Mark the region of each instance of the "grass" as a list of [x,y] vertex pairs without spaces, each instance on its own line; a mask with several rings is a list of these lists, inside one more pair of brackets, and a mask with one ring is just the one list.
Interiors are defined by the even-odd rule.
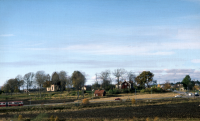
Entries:
[[135,96],[134,93],[130,94],[119,94],[114,97],[107,97],[96,99],[92,99],[95,101],[99,101],[114,100],[116,98],[126,99],[130,98],[131,99],[135,98],[134,99],[136,98],[137,99],[152,98],[158,98],[169,97],[173,97],[176,95],[174,93],[170,92],[169,93],[165,93],[151,94],[153,95],[149,94],[144,94],[140,93]]
[[[164,99],[160,100],[152,100],[151,102],[146,100],[137,101],[136,104],[133,105],[131,101],[132,100],[124,102],[118,101],[113,102],[95,103],[91,103],[86,105],[84,104],[79,103],[78,105],[74,104],[70,104],[52,105],[43,105],[41,104],[40,106],[20,107],[1,107],[1,109],[6,109],[4,110],[6,111],[2,110],[1,110],[0,114],[4,114],[8,113],[11,114],[16,115],[20,113],[27,114],[31,113],[32,114],[37,113],[42,111],[43,112],[49,113],[54,112],[60,111],[64,112],[67,111],[71,111],[84,109],[88,109],[105,108],[110,108],[132,106],[137,106],[154,105],[171,104],[186,103],[191,102],[199,102],[199,100],[195,99],[189,99],[191,100],[184,99],[186,100],[178,99]],[[6,110],[7,109],[9,109],[10,110]]]
[[[10,95],[1,94],[0,99],[1,100],[8,100],[13,99],[11,100],[26,99],[36,100],[53,99],[76,99],[77,97],[77,91],[73,91],[67,92],[69,91],[57,92],[48,92],[44,91],[46,92],[41,92],[41,99],[39,92],[32,92],[28,93],[31,95],[27,95],[26,93],[22,93]],[[93,97],[93,98],[95,101],[108,100],[113,100],[118,97],[122,99],[133,98],[135,98],[135,94],[133,93],[125,93],[123,94],[106,94],[106,96],[104,97]],[[152,94],[137,93],[136,98],[150,98],[169,97],[174,97],[175,95],[174,93],[170,92],[166,93],[154,93],[151,95]],[[92,99],[93,94],[91,91],[86,91],[86,93],[84,93],[84,98]],[[79,91],[79,99],[83,99],[82,92],[83,91]]]
[[[38,120],[50,118],[45,114],[51,113],[55,113],[64,112],[81,110],[92,109],[111,108],[131,106],[138,106],[153,105],[172,104],[182,103],[191,102],[199,102],[199,100],[195,99],[189,99],[191,100],[184,99],[184,100],[180,98],[181,99],[171,99],[153,100],[150,102],[146,100],[140,101],[133,105],[131,102],[131,100],[129,101],[123,102],[117,101],[113,102],[97,103],[90,104],[86,105],[78,104],[80,105],[70,104],[55,105],[51,105],[45,106],[45,105],[29,107],[19,107],[15,108],[15,107],[4,108],[9,110],[0,113],[2,116],[2,113],[7,114],[11,114],[16,117],[20,115],[27,114],[39,114],[34,120]],[[68,120],[72,120],[79,121],[83,120],[83,121],[87,120],[92,121],[94,120],[99,121],[118,121],[116,120],[123,121],[127,121],[131,120],[138,121],[147,121],[145,120],[152,121],[165,121],[163,120],[172,121],[191,120],[191,119],[172,118],[168,119],[164,119],[159,117],[151,118],[136,118],[132,117],[134,118],[120,119],[116,118],[116,119],[94,119],[90,118],[76,119],[65,119]],[[192,119],[195,121],[196,121],[200,119]],[[44,113],[42,114],[39,113],[42,112]]]

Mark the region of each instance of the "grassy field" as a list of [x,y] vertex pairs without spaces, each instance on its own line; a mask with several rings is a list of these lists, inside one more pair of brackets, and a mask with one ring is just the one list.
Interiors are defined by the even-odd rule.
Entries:
[[85,120],[89,120],[93,121],[97,120],[102,121],[117,120],[124,121],[131,120],[142,121],[144,120],[153,121],[156,119],[159,121],[166,120],[170,121],[171,120],[199,120],[200,118],[200,113],[199,111],[200,107],[199,105],[200,103],[198,99],[178,99],[171,99],[153,100],[150,102],[146,100],[142,100],[137,102],[137,104],[133,104],[129,101],[123,102],[118,101],[114,102],[97,103],[83,104],[76,105],[76,104],[51,105],[47,106],[43,105],[30,107],[18,107],[0,108],[0,118],[9,118],[13,120],[17,120],[17,117],[22,116],[24,120],[27,119],[37,120],[42,119],[47,119],[50,121],[50,117],[59,117],[59,121],[73,120],[78,121]]
[[[52,121],[68,121],[66,120],[85,121],[87,120],[92,121],[165,121],[163,120],[171,121],[192,120],[196,121],[200,120],[200,111],[199,113],[200,107],[200,98],[192,99],[175,98],[163,99],[153,99],[150,101],[143,98],[154,98],[169,97],[173,97],[177,94],[171,92],[165,93],[147,94],[139,93],[138,92],[136,96],[134,93],[118,94],[110,95],[109,93],[107,96],[100,98],[99,97],[93,98],[93,101],[108,101],[106,102],[102,102],[85,104],[79,103],[73,104],[51,105],[44,105],[44,98],[46,102],[57,101],[61,101],[62,103],[68,99],[72,99],[77,100],[77,92],[73,91],[69,92],[65,91],[63,92],[42,92],[42,98],[39,97],[38,93],[31,93],[27,96],[26,94],[4,95],[0,95],[0,100],[5,100],[6,98],[15,100],[20,99],[28,99],[32,98],[32,104],[35,100],[39,106],[33,106],[7,107],[0,107],[0,119],[3,118],[9,120],[17,121],[20,116],[23,121],[30,119],[33,121],[41,120]],[[143,99],[145,100],[140,100],[135,103],[137,104],[132,104],[131,100],[119,101],[114,101],[115,98],[128,99]],[[92,94],[89,92],[85,94],[85,98],[92,100]],[[81,94],[79,97],[82,98]]]
[[173,97],[176,95],[174,93],[170,92],[169,93],[165,93],[151,94],[144,94],[140,93],[136,95],[134,93],[130,94],[119,94],[113,97],[109,97],[97,99],[92,99],[95,101],[101,101],[110,100],[114,100],[115,98],[128,99],[135,99],[136,97],[136,99],[151,98],[156,98],[169,97]]

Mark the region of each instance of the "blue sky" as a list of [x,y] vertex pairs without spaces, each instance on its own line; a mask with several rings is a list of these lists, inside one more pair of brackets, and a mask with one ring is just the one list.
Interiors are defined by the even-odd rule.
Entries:
[[0,86],[4,84],[9,78],[14,78],[19,74],[23,76],[29,72],[36,72],[42,70],[51,75],[55,71],[65,70],[70,76],[76,70],[84,72],[87,76],[87,84],[91,84],[95,82],[95,73],[99,73],[105,70],[109,69],[111,72],[118,68],[123,68],[129,71],[133,71],[136,75],[143,71],[152,71],[155,75],[154,79],[161,83],[165,82],[165,80],[176,81],[181,81],[188,73],[192,79],[200,80],[200,0],[128,0],[124,1],[120,0],[86,0],[68,1],[62,0],[58,1],[52,0],[0,0],[0,7],[0,71],[1,75],[0,82]]

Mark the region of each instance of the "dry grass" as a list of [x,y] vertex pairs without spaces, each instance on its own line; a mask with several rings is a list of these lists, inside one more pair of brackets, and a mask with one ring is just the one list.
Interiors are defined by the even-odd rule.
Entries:
[[134,94],[119,94],[119,97],[111,97],[107,98],[93,99],[95,101],[99,101],[114,100],[116,98],[127,99],[128,98],[133,99],[137,98],[135,99],[151,98],[158,98],[169,97],[173,97],[176,95],[174,93],[170,92],[168,93],[154,94],[150,95],[152,94],[140,94],[136,95],[136,98]]
[[83,99],[82,102],[84,104],[89,104],[89,99],[85,98],[87,99]]

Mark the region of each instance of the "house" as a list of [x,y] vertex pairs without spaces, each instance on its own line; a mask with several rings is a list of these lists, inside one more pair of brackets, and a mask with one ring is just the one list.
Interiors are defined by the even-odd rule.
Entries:
[[22,90],[25,92],[29,92],[30,91],[26,89]]
[[92,86],[90,85],[84,85],[86,86],[82,87],[82,90],[89,91],[91,91]]
[[[119,85],[119,89],[133,89],[133,82],[129,81],[130,82],[126,81],[122,82],[120,80]],[[115,88],[118,88],[118,84],[114,85],[117,87]]]
[[105,96],[106,94],[105,90],[95,90],[94,95],[95,97],[100,96]]
[[60,90],[59,86],[57,85],[52,85],[49,87],[47,87],[47,91],[56,91]]
[[175,85],[176,89],[177,87],[179,91],[185,90],[184,89],[183,84],[179,82],[178,81]]

